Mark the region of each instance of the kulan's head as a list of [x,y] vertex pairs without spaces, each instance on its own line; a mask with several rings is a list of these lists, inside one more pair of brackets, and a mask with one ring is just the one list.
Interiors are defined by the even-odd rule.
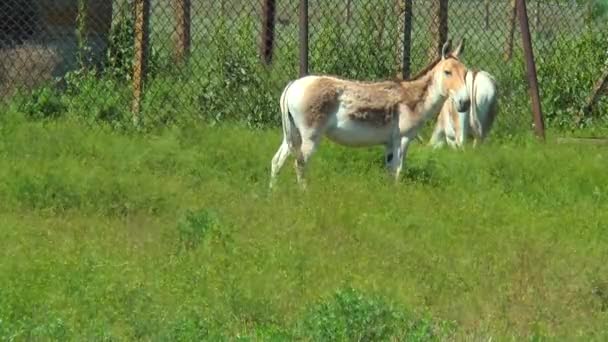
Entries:
[[465,112],[470,108],[470,95],[466,86],[465,78],[468,70],[466,66],[461,62],[459,58],[464,49],[464,40],[463,38],[454,51],[450,52],[451,46],[451,40],[446,41],[442,48],[442,56],[436,67],[436,75],[438,83],[441,88],[441,94],[452,99],[458,111]]

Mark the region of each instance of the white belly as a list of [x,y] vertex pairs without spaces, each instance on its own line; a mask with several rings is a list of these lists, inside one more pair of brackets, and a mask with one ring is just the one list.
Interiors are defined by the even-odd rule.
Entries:
[[376,126],[369,124],[352,120],[342,115],[337,115],[336,120],[333,122],[328,123],[326,134],[329,139],[339,144],[354,147],[360,147],[376,145],[383,145],[387,143],[391,136],[392,127],[390,125],[382,126]]

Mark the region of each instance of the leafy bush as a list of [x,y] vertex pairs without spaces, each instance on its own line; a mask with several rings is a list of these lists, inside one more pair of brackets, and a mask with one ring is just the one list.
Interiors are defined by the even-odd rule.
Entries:
[[65,105],[61,100],[60,93],[50,86],[45,86],[40,88],[36,89],[29,93],[23,92],[13,97],[13,101],[11,103],[11,110],[17,112],[21,113],[26,117],[35,120],[59,118],[67,109]]
[[[565,40],[558,43],[552,53],[546,54],[543,62],[539,68],[539,81],[542,85],[542,103],[546,120],[549,125],[560,127],[571,127],[574,123],[574,118],[582,107],[586,98],[590,93],[608,59],[608,33],[601,31],[595,32],[587,31],[575,40]],[[596,108],[595,114],[599,115],[603,112],[606,116],[606,107]],[[594,122],[591,117],[581,124],[589,125]],[[587,67],[583,68],[579,67],[581,61],[585,61]]]
[[116,78],[101,74],[95,70],[89,70],[81,69],[66,74],[65,79],[65,87],[62,98],[68,111],[74,116],[82,119],[89,124],[107,124],[116,129],[123,128],[128,124],[130,118],[129,105],[129,95],[128,90],[123,83],[117,80]]
[[196,211],[188,210],[182,220],[178,224],[177,228],[179,233],[179,239],[182,246],[187,250],[192,250],[198,247],[211,232],[217,230],[219,226],[219,222],[215,213],[207,208],[202,210]]
[[[333,74],[348,78],[371,79],[378,79],[393,78],[397,60],[394,55],[396,38],[391,39],[391,35],[398,34],[389,28],[397,28],[397,17],[390,16],[378,17],[387,13],[386,2],[377,4],[376,10],[363,17],[357,26],[361,28],[357,33],[353,33],[350,28],[346,29],[339,21],[326,21],[318,28],[318,32],[311,37],[311,69],[316,73],[326,73]],[[378,27],[382,21],[384,25],[382,28]]]
[[219,21],[213,39],[218,48],[210,59],[216,61],[216,65],[207,65],[195,81],[202,81],[197,92],[197,103],[199,112],[204,113],[203,118],[213,123],[226,121],[239,122],[252,127],[260,127],[280,124],[277,97],[284,85],[276,82],[278,73],[282,72],[281,66],[275,64],[271,69],[267,69],[260,63],[254,43],[256,28],[256,21],[252,19],[244,19],[233,25],[230,31],[226,29],[223,21]]
[[424,341],[436,339],[431,323],[427,321],[414,318],[410,315],[398,310],[379,297],[367,296],[363,293],[351,287],[347,287],[337,291],[328,299],[313,307],[306,316],[302,326],[305,337],[318,341],[360,341],[413,340]]
[[598,21],[605,20],[607,15],[608,15],[608,0],[591,0],[591,9],[590,14],[591,20]]

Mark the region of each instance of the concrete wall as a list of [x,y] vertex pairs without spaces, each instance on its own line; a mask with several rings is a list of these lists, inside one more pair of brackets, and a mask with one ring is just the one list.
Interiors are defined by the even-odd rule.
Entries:
[[[0,55],[0,96],[5,96],[21,86],[31,88],[57,77],[61,77],[68,71],[77,67],[78,55],[77,21],[79,0],[0,0]],[[105,54],[112,17],[112,0],[85,0],[86,10],[86,25],[83,33],[90,51],[87,57],[93,62],[100,62]]]

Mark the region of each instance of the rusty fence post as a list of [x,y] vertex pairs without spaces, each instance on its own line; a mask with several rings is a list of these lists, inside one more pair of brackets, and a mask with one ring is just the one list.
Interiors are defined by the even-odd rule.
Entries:
[[514,38],[515,29],[517,14],[517,0],[509,0],[509,6],[509,29],[507,39],[505,47],[505,51],[504,60],[506,61],[510,61],[512,57],[513,52]]
[[264,0],[263,5],[263,13],[261,37],[260,46],[260,54],[261,54],[263,63],[268,65],[272,62],[274,41],[275,24],[276,8],[275,0]]
[[300,0],[299,17],[299,61],[300,59],[299,71],[300,77],[304,76],[308,74],[308,64],[309,46],[308,31],[309,27],[308,8],[308,0]]
[[183,62],[187,60],[190,54],[191,40],[191,0],[173,0],[176,22],[177,22],[175,34],[175,58],[177,62]]
[[432,0],[433,7],[430,32],[432,41],[429,52],[429,59],[432,60],[440,56],[443,45],[447,40],[448,34],[448,0]]
[[545,139],[545,132],[544,121],[541,107],[538,82],[530,32],[527,12],[525,0],[517,0],[517,11],[519,19],[525,60],[526,60],[526,68],[533,115],[534,121],[534,129],[537,136],[543,140]]
[[138,124],[140,120],[140,110],[147,64],[147,53],[149,42],[149,30],[150,8],[150,0],[135,0],[135,33],[133,77],[133,101],[132,105],[133,119],[134,124]]
[[403,13],[403,21],[402,34],[403,34],[400,52],[401,56],[401,61],[399,61],[401,65],[401,75],[403,80],[407,80],[410,76],[411,70],[411,43],[412,27],[413,11],[412,7],[413,5],[413,0],[399,0],[401,7],[401,13]]

